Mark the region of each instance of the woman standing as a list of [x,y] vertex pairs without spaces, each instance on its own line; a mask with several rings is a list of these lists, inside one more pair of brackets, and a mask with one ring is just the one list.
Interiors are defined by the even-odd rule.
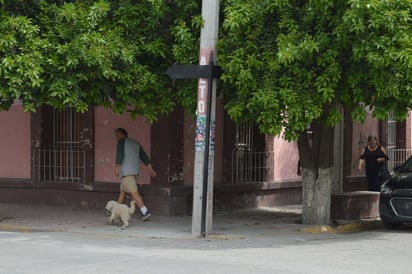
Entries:
[[388,160],[387,151],[384,147],[380,146],[380,145],[376,137],[372,136],[368,136],[368,145],[363,149],[360,157],[358,169],[361,170],[365,161],[365,171],[367,179],[368,187],[368,191],[380,191],[380,187],[383,183],[378,175],[380,168],[384,165],[386,160]]

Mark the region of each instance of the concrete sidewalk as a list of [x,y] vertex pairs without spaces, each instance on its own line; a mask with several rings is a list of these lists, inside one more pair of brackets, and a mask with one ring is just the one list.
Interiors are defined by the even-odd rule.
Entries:
[[[139,214],[135,213],[129,222],[129,227],[122,230],[119,224],[110,225],[104,209],[73,208],[69,207],[31,206],[16,204],[8,204],[0,203],[0,231],[33,232],[52,231],[56,232],[60,231],[76,233],[86,233],[122,237],[167,238],[193,238],[191,231],[191,216],[173,217],[156,216],[154,211],[150,222],[141,222],[138,218]],[[252,210],[243,210],[220,212],[215,212],[213,220],[213,232],[207,237],[224,239],[235,238],[276,237],[295,237],[303,233],[346,233],[378,228],[382,227],[380,220],[366,220],[334,226],[324,226],[304,225],[300,224],[301,216],[301,205],[291,205],[279,207],[263,208]]]

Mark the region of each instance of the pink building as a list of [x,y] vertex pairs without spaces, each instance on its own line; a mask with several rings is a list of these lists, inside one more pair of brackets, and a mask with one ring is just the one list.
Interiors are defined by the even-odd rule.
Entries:
[[[141,190],[148,206],[154,213],[166,215],[190,214],[192,203],[194,148],[195,127],[193,119],[178,108],[168,115],[160,117],[156,123],[151,124],[140,117],[132,121],[128,115],[115,115],[101,107],[91,108],[87,113],[79,114],[70,109],[59,112],[47,107],[41,107],[35,114],[24,113],[22,106],[17,101],[8,111],[0,112],[0,124],[2,128],[0,135],[0,201],[7,202],[66,205],[89,207],[103,207],[107,200],[116,199],[120,180],[114,175],[116,143],[113,134],[113,128],[122,127],[127,129],[130,137],[139,141],[150,156],[158,176],[151,179],[144,167],[140,178]],[[298,156],[297,145],[280,139],[259,134],[255,126],[248,124],[237,125],[228,119],[218,101],[216,124],[214,207],[218,210],[245,207],[268,206],[284,204],[295,204],[301,202],[301,180],[297,174]],[[379,136],[384,144],[388,144],[388,131],[391,127],[371,119],[362,126],[348,122],[344,123],[343,186],[344,191],[366,188],[363,175],[356,171],[357,159],[366,137],[370,134]],[[396,144],[402,144],[404,148],[411,147],[410,120],[396,125]]]

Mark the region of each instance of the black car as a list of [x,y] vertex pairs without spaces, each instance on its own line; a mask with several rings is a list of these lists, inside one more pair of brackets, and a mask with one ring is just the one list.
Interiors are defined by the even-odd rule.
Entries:
[[385,227],[391,229],[400,227],[403,223],[412,223],[412,156],[402,165],[394,168],[394,174],[382,185],[380,195],[380,203],[379,207],[381,219]]

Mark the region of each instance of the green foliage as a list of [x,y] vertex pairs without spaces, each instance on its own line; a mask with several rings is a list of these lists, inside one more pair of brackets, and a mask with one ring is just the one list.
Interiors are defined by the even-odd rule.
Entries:
[[[390,111],[395,111],[395,118],[402,119],[412,105],[411,72],[412,61],[411,20],[412,2],[407,0],[319,0],[315,1],[289,0],[222,0],[221,4],[218,61],[224,72],[218,87],[225,95],[227,111],[234,120],[256,120],[262,131],[272,135],[284,134],[287,139],[294,139],[314,121],[331,126],[341,121],[340,106],[351,112],[353,119],[363,121],[369,108],[376,118],[385,119]],[[131,108],[132,117],[140,113],[152,122],[159,114],[169,112],[177,102],[193,112],[196,105],[196,80],[180,80],[172,83],[164,73],[173,62],[184,64],[198,64],[200,29],[204,23],[200,13],[200,0],[173,1],[153,0],[136,1],[132,0],[74,0],[70,1],[50,0],[13,1],[2,0],[0,10],[0,108],[7,109],[15,99],[21,100],[26,111],[34,111],[39,105],[49,105],[58,108],[74,106],[81,112],[94,105],[102,105],[121,113]]]
[[[198,64],[200,42],[199,40],[201,27],[203,26],[203,19],[201,15],[201,10],[200,1],[192,0],[188,0],[186,1],[174,1],[176,13],[171,31],[174,37],[175,37],[173,47],[173,59],[179,64]],[[187,109],[189,113],[195,114],[197,95],[197,81],[193,80],[179,80],[174,83],[177,94],[178,102]]]
[[41,77],[44,70],[41,58],[43,48],[47,46],[45,42],[38,37],[39,28],[32,24],[30,19],[23,17],[11,17],[1,21],[0,28],[0,54],[1,58],[0,65],[0,109],[7,109],[13,103],[13,99],[18,99],[27,98],[28,104],[24,106],[26,110],[33,110],[34,93],[39,92],[44,81]]
[[257,121],[262,132],[274,135],[282,134],[289,140],[295,139],[310,124],[317,121],[329,127],[337,124],[342,118],[338,110],[340,106],[351,112],[353,119],[362,122],[367,112],[367,108],[372,110],[374,116],[380,119],[386,119],[390,111],[394,111],[397,118],[403,119],[412,105],[411,81],[412,47],[411,40],[412,34],[411,21],[412,1],[396,0],[309,1],[263,0],[259,1],[245,0],[225,0],[223,4],[224,20],[220,31],[219,52],[219,62],[224,72],[222,79],[225,85],[226,107],[230,116],[236,120],[249,119]]
[[[3,0],[0,10],[0,109],[8,109],[15,98],[22,102],[26,111],[35,111],[37,106],[48,105],[58,109],[68,106],[74,106],[79,111],[86,111],[89,106],[102,105],[118,113],[129,111],[134,118],[137,114],[144,115],[147,120],[154,121],[158,115],[172,110],[177,101],[191,106],[194,100],[184,92],[179,92],[177,97],[172,92],[172,84],[165,74],[166,69],[177,59],[193,58],[195,52],[187,52],[183,46],[179,51],[173,44],[186,43],[184,33],[190,31],[199,34],[200,26],[199,17],[193,16],[193,20],[189,20],[189,15],[198,12],[197,0],[185,5],[181,2],[154,0],[137,1],[129,0],[114,1],[104,0],[45,1],[41,0],[23,1],[13,1]],[[182,22],[191,23],[186,29],[182,28]]]

